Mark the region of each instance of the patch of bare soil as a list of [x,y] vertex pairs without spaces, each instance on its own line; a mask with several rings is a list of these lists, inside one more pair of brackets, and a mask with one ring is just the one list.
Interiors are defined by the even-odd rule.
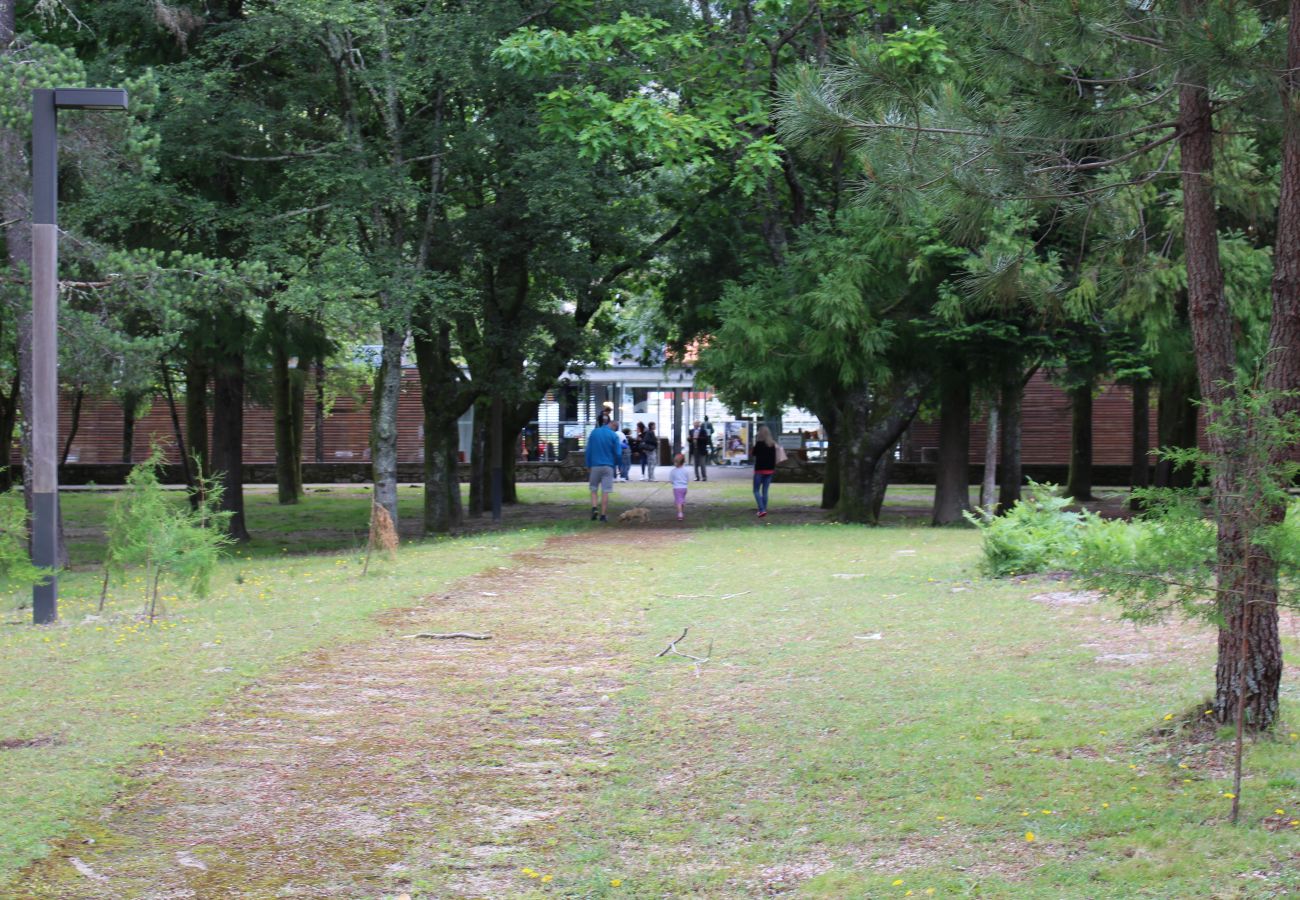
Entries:
[[41,735],[36,737],[24,738],[10,738],[0,739],[0,751],[59,745],[63,742],[62,738],[52,735]]
[[[541,860],[547,835],[577,811],[572,799],[597,787],[604,777],[622,672],[601,630],[552,613],[552,600],[594,577],[603,560],[671,543],[671,535],[613,531],[554,539],[508,566],[477,576],[413,609],[387,614],[391,632],[380,640],[323,649],[251,688],[191,729],[155,763],[135,773],[142,783],[22,876],[5,898],[152,900],[227,898],[358,898],[412,891],[423,897],[504,897],[520,890],[520,869]],[[492,633],[492,640],[415,640],[407,634],[460,631]]]

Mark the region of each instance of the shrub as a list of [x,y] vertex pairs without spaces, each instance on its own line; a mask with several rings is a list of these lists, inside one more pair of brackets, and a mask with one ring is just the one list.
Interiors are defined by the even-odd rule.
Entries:
[[148,459],[133,468],[108,520],[108,547],[105,563],[104,591],[106,595],[110,574],[123,574],[129,565],[145,566],[145,588],[150,620],[154,618],[162,579],[165,575],[179,585],[185,585],[197,596],[206,596],[211,576],[223,548],[232,541],[224,532],[230,513],[218,511],[222,487],[200,471],[198,477],[198,502],[192,507],[171,502],[159,481],[158,472],[162,462],[162,450],[155,446]]
[[1069,510],[1071,500],[1063,495],[1057,486],[1030,482],[1025,495],[1002,516],[989,520],[967,513],[966,517],[981,530],[984,558],[983,567],[992,576],[1005,576],[1069,568],[1071,559],[1077,553],[1085,524],[1095,520],[1095,515]]

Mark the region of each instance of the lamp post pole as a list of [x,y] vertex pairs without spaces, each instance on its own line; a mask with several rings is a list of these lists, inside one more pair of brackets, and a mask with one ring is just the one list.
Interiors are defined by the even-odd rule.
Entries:
[[32,327],[32,407],[31,411],[32,519],[31,550],[33,564],[50,572],[33,587],[33,623],[48,624],[58,620],[57,578],[54,573],[58,562],[58,466],[57,417],[58,383],[57,358],[58,259],[57,214],[57,110],[62,109],[126,109],[127,92],[116,89],[34,89],[32,107],[32,176],[33,180],[32,271],[33,308]]

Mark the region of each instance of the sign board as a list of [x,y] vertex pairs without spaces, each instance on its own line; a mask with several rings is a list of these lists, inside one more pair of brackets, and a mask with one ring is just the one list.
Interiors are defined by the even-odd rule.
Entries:
[[737,462],[748,459],[750,443],[750,421],[730,421],[725,423],[723,455],[726,460]]
[[802,446],[802,436],[797,434],[782,434],[778,439],[780,446],[787,450],[799,450]]
[[563,426],[563,433],[562,435],[564,439],[580,439],[584,437],[584,428],[582,424],[578,423],[565,423]]

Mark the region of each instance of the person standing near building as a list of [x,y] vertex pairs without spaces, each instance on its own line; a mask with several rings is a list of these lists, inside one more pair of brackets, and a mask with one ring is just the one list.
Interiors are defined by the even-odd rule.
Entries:
[[620,433],[621,457],[621,467],[620,471],[621,479],[625,483],[630,481],[631,455],[631,430],[624,427]]
[[645,480],[655,481],[655,470],[658,463],[659,449],[659,439],[652,421],[647,427],[643,440],[643,450],[647,475]]
[[701,422],[697,419],[691,432],[689,440],[694,462],[694,473],[696,481],[708,481],[707,467],[712,450],[712,441],[710,433],[706,430]]
[[646,456],[644,448],[644,442],[645,426],[643,422],[636,423],[636,432],[632,440],[631,446],[633,457],[633,461],[639,463],[642,476],[644,481],[646,473]]
[[767,516],[768,497],[769,489],[777,464],[783,455],[768,426],[762,425],[758,429],[752,452],[754,464],[753,491],[757,507],[757,517],[761,519]]
[[719,444],[712,441],[714,434],[714,427],[707,414],[703,418],[703,426],[709,437],[711,450],[710,451],[709,463],[716,465],[720,462],[718,458]]
[[684,520],[684,507],[689,485],[689,476],[685,464],[685,456],[679,452],[674,459],[674,466],[668,475],[673,491],[678,521]]
[[591,493],[591,520],[607,521],[608,496],[614,491],[614,474],[621,462],[621,453],[619,437],[603,413],[598,419],[598,423],[588,437],[585,450],[585,461],[589,471],[589,485]]

